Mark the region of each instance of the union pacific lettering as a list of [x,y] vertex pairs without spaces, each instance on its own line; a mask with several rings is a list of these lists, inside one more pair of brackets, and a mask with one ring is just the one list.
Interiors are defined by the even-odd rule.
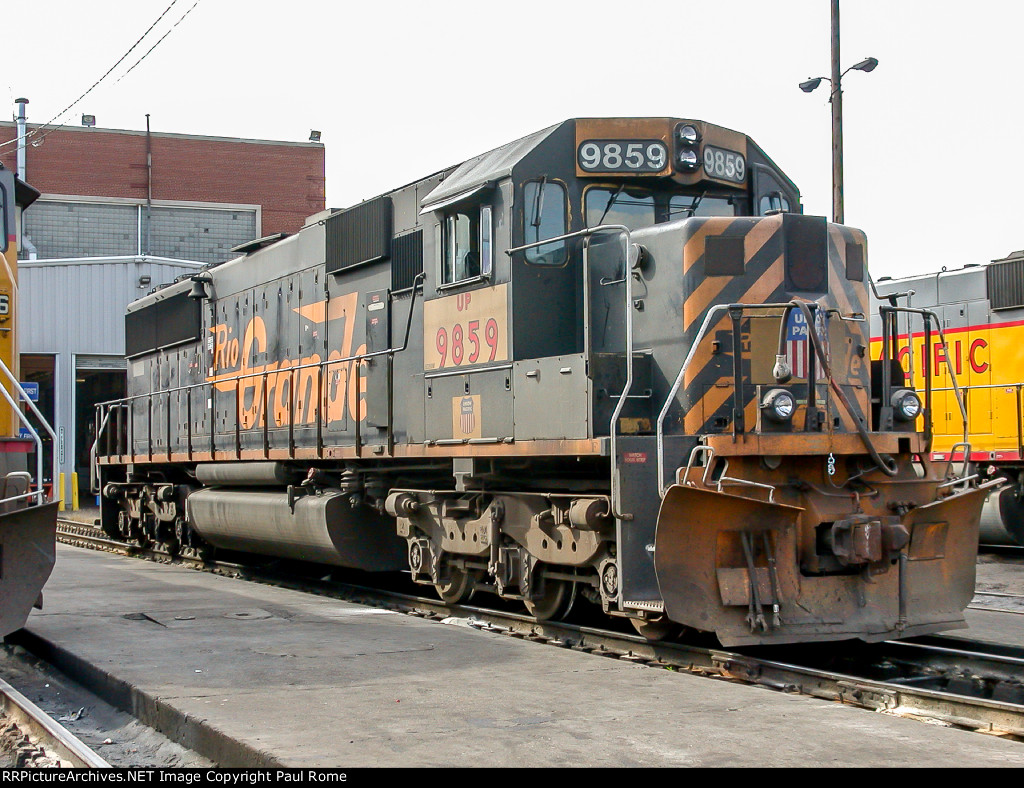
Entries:
[[[950,370],[957,375],[975,375],[996,374],[1000,369],[992,367],[994,360],[1005,366],[1013,360],[1005,353],[1008,343],[1019,343],[1024,341],[1024,324],[1008,324],[966,327],[945,330],[946,345],[940,344],[938,333],[933,333],[927,359],[930,375],[935,378],[947,376]],[[924,374],[926,352],[922,332],[913,334],[914,357],[913,361],[915,376],[919,378]],[[907,370],[911,349],[905,334],[898,337],[899,348],[897,357]],[[881,339],[873,336],[871,357],[877,359],[881,357]],[[1013,364],[1013,374],[1018,372],[1017,365]],[[1003,370],[1004,374],[1010,370]]]
[[[943,367],[952,364],[955,374],[960,375],[969,367],[971,371],[980,374],[988,371],[990,367],[988,356],[988,341],[982,338],[976,338],[968,343],[961,340],[948,341],[948,349],[933,339],[929,360],[932,377],[942,377],[946,372]],[[915,371],[920,371],[923,375],[925,353],[924,342],[915,347]],[[906,370],[910,348],[904,344],[897,353],[897,357]]]
[[315,325],[331,328],[330,337],[340,325],[342,335],[340,346],[330,350],[323,371],[322,388],[319,383],[321,356],[317,353],[301,358],[287,358],[261,365],[252,363],[252,359],[267,349],[267,330],[263,319],[258,315],[251,318],[245,326],[242,339],[231,338],[228,325],[219,324],[210,329],[213,340],[212,367],[207,379],[219,392],[237,392],[240,425],[244,429],[265,426],[268,412],[272,417],[271,426],[285,427],[291,424],[316,424],[324,411],[327,424],[344,421],[346,417],[366,419],[366,410],[362,403],[366,392],[365,363],[343,359],[364,354],[367,345],[361,344],[353,350],[355,323],[359,294],[351,293],[333,299],[295,308],[295,312]]

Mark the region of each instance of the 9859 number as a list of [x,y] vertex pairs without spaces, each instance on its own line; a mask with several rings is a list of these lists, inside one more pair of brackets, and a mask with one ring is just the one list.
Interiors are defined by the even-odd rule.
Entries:
[[480,320],[469,320],[465,327],[460,323],[455,323],[450,329],[444,326],[438,328],[435,337],[435,348],[440,358],[438,368],[489,362],[495,360],[499,346],[499,331],[497,321],[490,317],[485,323],[481,337]]
[[589,140],[582,142],[578,149],[578,164],[581,169],[588,172],[661,172],[668,164],[668,152],[665,143],[655,140]]
[[744,183],[746,176],[746,164],[743,155],[737,152],[714,147],[709,145],[704,148],[703,155],[703,161],[705,172],[710,176],[738,183]]

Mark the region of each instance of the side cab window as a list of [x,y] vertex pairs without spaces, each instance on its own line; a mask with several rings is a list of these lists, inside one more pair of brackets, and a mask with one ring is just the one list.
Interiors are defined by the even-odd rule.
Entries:
[[[524,184],[524,243],[530,244],[567,234],[567,195],[564,187],[558,183],[548,182],[546,178],[538,181],[532,181]],[[568,255],[567,242],[563,240],[530,248],[525,251],[525,260],[529,265],[560,266],[565,265]]]
[[444,214],[442,269],[440,280],[441,286],[455,284],[465,281],[490,277],[493,269],[493,210],[491,205],[486,203],[469,203],[453,207]]
[[755,211],[757,215],[764,216],[778,213],[801,212],[796,196],[789,191],[769,168],[761,164],[753,164],[753,181],[755,197]]

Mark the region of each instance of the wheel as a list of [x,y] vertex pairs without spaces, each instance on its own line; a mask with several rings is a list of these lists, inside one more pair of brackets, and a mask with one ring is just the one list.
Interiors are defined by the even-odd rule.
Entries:
[[651,641],[659,641],[674,637],[682,629],[679,625],[662,615],[654,618],[630,618],[631,623],[638,634]]
[[539,573],[537,577],[539,581],[540,593],[535,593],[533,597],[525,600],[525,605],[530,615],[539,621],[554,620],[561,619],[568,615],[575,600],[576,592],[576,582],[550,579]]
[[467,602],[472,598],[475,590],[476,576],[459,568],[453,566],[447,568],[447,580],[435,584],[435,588],[438,595],[446,604],[455,605]]

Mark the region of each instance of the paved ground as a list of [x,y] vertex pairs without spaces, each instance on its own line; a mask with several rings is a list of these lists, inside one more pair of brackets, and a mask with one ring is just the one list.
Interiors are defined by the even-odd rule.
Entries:
[[[150,563],[61,545],[43,611],[33,611],[28,630],[75,655],[133,703],[139,712],[183,732],[189,744],[224,764],[280,763],[299,766],[934,766],[1024,766],[1024,744],[883,715],[824,701],[635,665],[181,568]],[[1003,627],[1024,627],[1024,615],[987,613],[1007,620]]]

